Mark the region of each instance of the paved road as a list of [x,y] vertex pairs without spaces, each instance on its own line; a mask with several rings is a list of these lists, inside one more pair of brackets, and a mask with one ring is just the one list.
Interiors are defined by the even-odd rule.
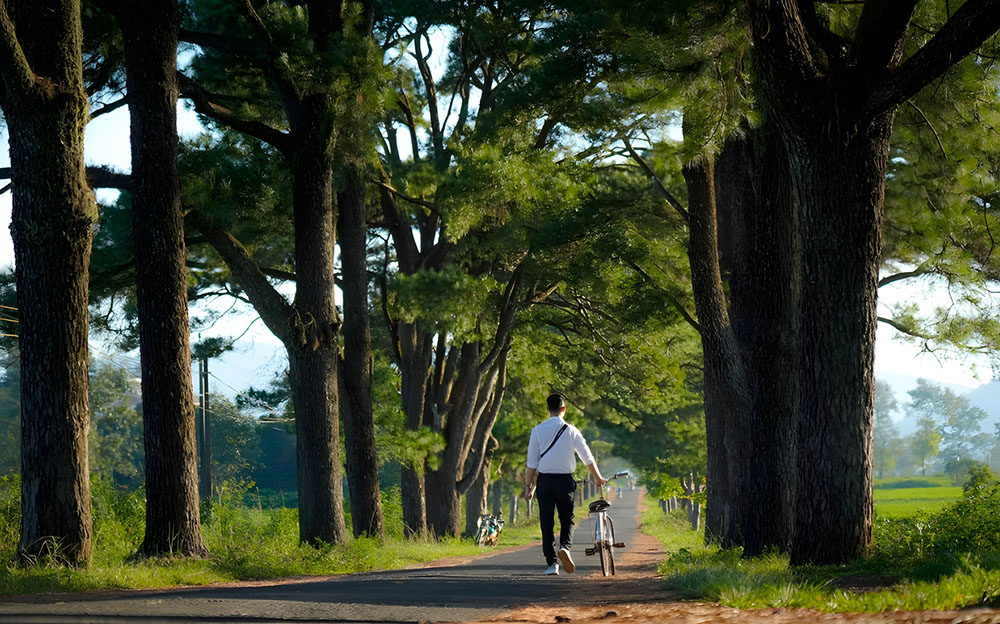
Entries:
[[[346,575],[334,578],[254,587],[215,587],[107,593],[70,594],[7,598],[0,597],[0,622],[50,623],[127,622],[276,622],[280,621],[353,623],[481,620],[518,606],[573,602],[579,604],[602,602],[614,588],[614,579],[589,580],[585,577],[600,573],[599,558],[583,553],[593,529],[588,516],[578,517],[573,557],[578,566],[575,575],[541,576],[545,566],[540,547],[523,548],[459,565]],[[617,539],[631,544],[637,521],[637,491],[626,491],[612,509]]]

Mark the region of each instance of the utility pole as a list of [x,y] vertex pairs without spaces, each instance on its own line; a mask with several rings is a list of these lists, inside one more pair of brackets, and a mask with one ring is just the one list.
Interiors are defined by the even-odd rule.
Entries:
[[209,407],[208,357],[201,357],[198,359],[199,365],[199,388],[200,392],[199,415],[197,426],[201,441],[200,456],[200,485],[199,492],[202,499],[211,498],[213,491],[211,463],[211,447]]

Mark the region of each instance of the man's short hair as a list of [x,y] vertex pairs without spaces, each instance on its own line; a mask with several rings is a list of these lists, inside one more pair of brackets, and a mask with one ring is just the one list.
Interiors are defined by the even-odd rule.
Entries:
[[565,397],[558,392],[550,394],[547,398],[547,407],[549,412],[557,412],[566,406]]

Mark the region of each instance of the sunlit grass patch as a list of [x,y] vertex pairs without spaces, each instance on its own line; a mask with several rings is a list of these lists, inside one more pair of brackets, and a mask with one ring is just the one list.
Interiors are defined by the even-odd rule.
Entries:
[[946,486],[911,488],[887,488],[874,490],[874,499],[876,514],[896,517],[912,515],[920,511],[935,511],[960,499],[963,494],[962,487]]
[[790,566],[786,555],[774,554],[744,560],[740,549],[722,551],[693,540],[693,532],[656,509],[644,515],[644,523],[657,538],[657,531],[673,532],[660,538],[668,547],[668,557],[658,569],[665,579],[665,588],[687,599],[714,601],[736,608],[809,608],[827,612],[846,611],[875,612],[896,610],[959,609],[980,606],[1000,606],[1000,519],[1000,487],[977,489],[935,513],[923,512],[911,517],[876,517],[873,557],[842,566]]
[[[0,536],[11,538],[0,541],[0,594],[14,594],[164,587],[314,575],[329,575],[383,569],[394,569],[443,557],[479,555],[495,549],[475,546],[469,538],[434,539],[403,539],[398,492],[388,492],[384,500],[388,537],[384,542],[373,538],[349,539],[345,545],[302,545],[298,538],[298,511],[286,508],[267,509],[245,505],[237,495],[203,509],[202,534],[211,555],[203,559],[172,557],[135,557],[144,533],[145,504],[142,492],[128,492],[96,480],[92,489],[94,497],[94,556],[89,569],[71,569],[54,560],[39,561],[31,567],[18,566],[17,555],[20,516],[19,497],[20,484],[15,477],[0,481]],[[500,536],[499,547],[534,543],[540,538],[537,517],[528,520],[521,516],[515,525],[507,524]]]

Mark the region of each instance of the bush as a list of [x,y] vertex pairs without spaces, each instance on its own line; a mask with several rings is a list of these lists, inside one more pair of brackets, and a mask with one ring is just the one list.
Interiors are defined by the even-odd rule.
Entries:
[[13,475],[0,477],[0,568],[12,565],[16,562],[17,550],[20,537],[21,505],[20,496],[21,483],[19,475]]
[[977,488],[988,486],[996,482],[996,475],[987,464],[978,462],[968,471],[968,476],[963,486],[963,491],[967,494],[971,491]]
[[907,561],[914,562],[923,558],[952,558],[970,554],[980,557],[988,553],[1000,553],[1000,533],[997,529],[1000,524],[1000,485],[994,484],[990,486],[977,486],[967,490],[965,497],[935,513],[923,512],[907,517],[876,517],[873,530],[876,557],[899,563]]
[[937,515],[938,529],[934,542],[936,551],[943,553],[1000,553],[1000,485],[974,487],[961,501],[947,507]]

